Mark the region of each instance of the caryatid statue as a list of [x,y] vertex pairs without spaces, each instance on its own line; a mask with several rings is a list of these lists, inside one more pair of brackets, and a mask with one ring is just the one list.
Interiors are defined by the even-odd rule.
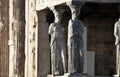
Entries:
[[51,36],[51,41],[50,45],[51,51],[51,58],[52,72],[53,75],[63,75],[66,71],[66,49],[65,45],[64,32],[64,28],[62,24],[61,23],[61,15],[63,12],[63,10],[61,9],[56,9],[53,7],[51,8],[50,8],[54,14],[55,18],[55,19],[54,23],[51,23],[49,27],[49,33]]
[[83,36],[84,28],[83,23],[82,21],[78,19],[80,13],[81,5],[77,5],[69,4],[70,9],[72,14],[72,19],[69,20],[68,29],[68,72],[71,73],[82,73],[83,71],[83,54],[84,56],[83,51],[84,46],[83,43]]
[[114,28],[114,35],[116,39],[115,41],[116,49],[117,49],[116,52],[116,74],[119,75],[120,69],[120,61],[119,60],[120,56],[119,58],[120,48],[120,19],[119,17],[119,21],[116,22]]

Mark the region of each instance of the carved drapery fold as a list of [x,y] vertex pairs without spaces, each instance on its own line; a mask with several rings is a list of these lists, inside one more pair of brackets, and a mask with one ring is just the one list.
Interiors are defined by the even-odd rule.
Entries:
[[61,21],[62,15],[64,10],[59,8],[52,7],[50,8],[54,14],[55,18],[55,21],[54,22],[50,24],[48,33],[51,35],[51,41],[50,45],[51,51],[51,58],[52,72],[53,75],[64,75],[64,74],[66,71],[66,60],[67,62],[66,57],[66,50],[65,45],[64,32],[64,28],[62,24],[61,25]]
[[69,20],[68,29],[68,72],[71,73],[83,73],[83,65],[84,61],[83,60],[84,54],[83,54],[84,52],[83,45],[84,47],[83,43],[84,45],[83,40],[83,38],[84,26],[82,21],[78,19],[80,12],[80,10],[83,4],[79,3],[81,4],[76,3],[78,4],[69,4],[68,2],[68,5],[70,8],[72,14],[72,18]]

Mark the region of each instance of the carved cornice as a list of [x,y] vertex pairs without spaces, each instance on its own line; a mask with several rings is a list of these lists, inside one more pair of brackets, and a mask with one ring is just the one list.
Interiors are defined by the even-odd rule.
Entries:
[[87,2],[91,2],[102,3],[120,3],[120,0],[86,0]]
[[100,3],[120,3],[120,0],[48,0],[45,2],[40,3],[39,1],[41,0],[36,0],[37,4],[36,6],[36,10],[40,10],[47,9],[49,7],[55,6],[67,3],[68,4],[80,4],[81,5],[85,3],[85,2],[89,2]]
[[71,5],[69,4],[76,5],[84,5],[86,1],[87,0],[74,0],[66,2],[67,5]]

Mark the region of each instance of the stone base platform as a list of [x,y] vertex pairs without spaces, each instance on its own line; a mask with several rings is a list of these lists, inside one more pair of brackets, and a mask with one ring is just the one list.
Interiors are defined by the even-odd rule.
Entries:
[[61,76],[57,76],[49,75],[46,77],[88,77],[88,75],[86,74],[74,73],[75,74],[66,73],[65,74]]
[[111,76],[113,77],[120,77],[120,76],[116,74],[116,75]]
[[76,73],[78,74],[73,74],[65,73],[65,75],[59,76],[48,75],[47,77],[115,77],[113,76],[89,76],[86,74],[80,74]]

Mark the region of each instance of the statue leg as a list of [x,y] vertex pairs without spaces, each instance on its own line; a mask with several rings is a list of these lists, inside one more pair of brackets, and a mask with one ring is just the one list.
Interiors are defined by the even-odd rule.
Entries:
[[62,45],[59,41],[58,44],[59,42],[58,47],[57,59],[58,61],[58,67],[59,75],[63,75],[64,73],[64,56],[63,52]]
[[61,50],[62,49],[61,51],[63,52],[61,52],[62,60],[64,71],[66,74],[67,70],[67,56],[66,49],[63,43],[62,46]]
[[116,58],[116,71],[117,75],[119,75],[120,67],[119,68],[120,63],[119,65],[120,61],[119,60],[120,56],[119,58],[120,49],[120,45],[117,45]]
[[54,53],[52,49],[51,50],[51,71],[53,75],[54,73]]
[[52,73],[54,76],[63,75],[64,73],[64,69],[63,65],[62,56],[61,45],[57,44],[60,42],[55,42],[53,48],[51,49],[53,49],[51,54],[52,68]]
[[74,41],[74,53],[75,57],[74,55],[75,62],[74,60],[75,64],[74,63],[75,72],[80,73],[84,72],[83,71],[83,51],[82,47],[83,49],[83,44],[80,44],[83,42],[80,40],[81,39],[76,37]]
[[51,48],[51,60],[52,70],[52,74],[55,75],[59,75],[58,66],[57,53],[56,47],[56,43],[55,42]]
[[75,55],[76,57],[74,50],[75,46],[74,48],[74,42],[72,38],[71,40],[71,44],[72,45],[68,46],[68,72],[71,73],[75,73],[76,69],[75,71]]
[[118,49],[119,47],[118,54],[118,75],[120,75],[120,44],[119,46]]

